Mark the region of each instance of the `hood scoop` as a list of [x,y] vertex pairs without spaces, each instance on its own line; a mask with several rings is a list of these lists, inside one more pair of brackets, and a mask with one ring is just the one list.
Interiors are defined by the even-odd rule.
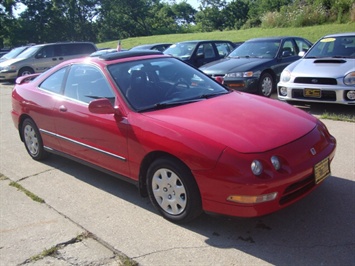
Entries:
[[328,63],[341,64],[346,63],[346,60],[342,59],[318,59],[313,62],[315,63]]

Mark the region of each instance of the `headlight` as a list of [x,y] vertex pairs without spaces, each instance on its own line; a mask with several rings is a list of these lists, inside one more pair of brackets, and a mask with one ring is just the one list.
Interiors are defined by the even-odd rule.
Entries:
[[344,78],[344,83],[345,85],[354,86],[355,84],[355,72],[351,72],[347,74]]
[[228,73],[224,76],[227,78],[236,78],[249,77],[253,77],[254,73],[253,71],[250,71],[246,72],[242,72]]
[[254,175],[258,176],[262,174],[261,173],[263,172],[263,167],[261,162],[257,160],[254,160],[251,165],[251,169]]
[[291,77],[291,72],[288,70],[284,70],[281,74],[280,81],[285,82],[286,82],[290,81]]
[[274,166],[275,170],[278,170],[276,171],[280,170],[281,166],[281,164],[279,158],[276,156],[272,156],[270,160],[271,160],[272,165]]
[[14,65],[9,65],[7,66],[3,66],[5,67],[0,68],[1,71],[9,71],[16,70],[16,66]]

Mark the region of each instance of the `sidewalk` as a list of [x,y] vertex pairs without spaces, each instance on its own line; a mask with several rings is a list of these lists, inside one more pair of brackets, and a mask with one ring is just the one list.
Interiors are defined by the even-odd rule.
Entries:
[[[119,255],[94,239],[82,228],[69,220],[45,203],[41,203],[34,201],[22,191],[10,185],[10,180],[3,176],[0,177],[0,225],[0,264],[5,266],[20,265],[120,265],[121,259]],[[52,251],[52,254],[46,255]]]

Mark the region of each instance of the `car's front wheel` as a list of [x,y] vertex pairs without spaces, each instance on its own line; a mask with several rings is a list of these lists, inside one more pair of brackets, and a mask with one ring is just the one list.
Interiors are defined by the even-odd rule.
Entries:
[[46,152],[43,146],[43,142],[41,136],[37,127],[32,119],[28,118],[26,118],[23,123],[21,128],[21,132],[24,143],[27,151],[32,158],[39,161],[48,157],[48,152]]
[[154,206],[162,215],[166,219],[176,223],[181,223],[190,221],[198,216],[202,211],[201,199],[199,190],[191,171],[182,163],[176,159],[165,157],[154,161],[148,170],[147,182],[148,192],[151,201]]
[[274,85],[275,87],[274,80],[271,74],[267,73],[263,73],[260,78],[259,85],[259,94],[266,97],[270,97],[273,91]]
[[21,76],[29,75],[34,73],[33,69],[32,69],[28,67],[25,67],[21,69],[20,70],[18,74],[19,78]]

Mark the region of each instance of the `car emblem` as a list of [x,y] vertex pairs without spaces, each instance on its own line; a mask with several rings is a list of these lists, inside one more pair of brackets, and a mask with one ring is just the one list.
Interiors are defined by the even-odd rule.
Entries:
[[311,82],[314,83],[318,83],[318,80],[316,79],[312,79]]
[[314,148],[311,148],[310,151],[312,155],[316,155],[317,152],[316,151]]

